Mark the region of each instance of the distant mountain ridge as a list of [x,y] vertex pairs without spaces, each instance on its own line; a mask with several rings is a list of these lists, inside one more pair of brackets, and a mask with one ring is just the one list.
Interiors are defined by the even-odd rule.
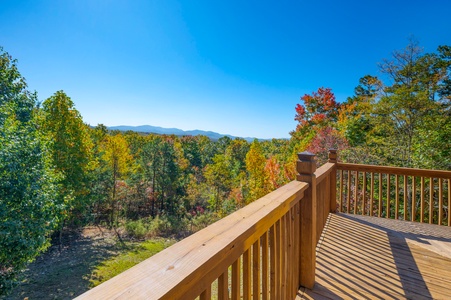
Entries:
[[112,126],[106,127],[110,130],[129,131],[158,134],[173,135],[182,136],[189,135],[193,136],[202,135],[206,136],[213,140],[217,140],[222,137],[226,136],[233,139],[238,138],[242,138],[249,142],[251,142],[256,138],[252,137],[238,137],[226,134],[221,134],[216,132],[199,130],[190,130],[186,131],[176,128],[165,128],[156,126],[146,125],[136,126],[120,125],[118,126]]

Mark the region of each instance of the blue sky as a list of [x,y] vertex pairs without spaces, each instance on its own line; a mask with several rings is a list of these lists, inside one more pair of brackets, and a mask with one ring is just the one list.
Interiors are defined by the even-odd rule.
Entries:
[[294,109],[301,96],[323,87],[331,87],[340,102],[352,95],[359,78],[367,74],[379,75],[377,64],[385,58],[390,58],[392,51],[404,48],[413,35],[427,52],[434,52],[438,45],[451,44],[451,0],[417,1],[384,0],[380,1],[284,1],[211,1],[138,0],[128,1],[102,0],[44,1],[0,0],[0,45],[19,61],[19,70],[26,79],[31,90],[36,90],[41,102],[59,90],[64,90],[72,99],[86,122],[92,125],[149,125],[180,128],[186,130],[199,129],[245,137],[272,138],[289,137],[289,132],[295,128]]

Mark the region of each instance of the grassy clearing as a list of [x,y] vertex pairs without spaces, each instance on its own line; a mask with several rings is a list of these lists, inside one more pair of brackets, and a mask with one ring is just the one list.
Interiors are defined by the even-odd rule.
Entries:
[[111,278],[117,275],[157,253],[175,243],[175,240],[169,239],[154,239],[139,243],[126,245],[130,248],[130,250],[108,259],[104,261],[94,269],[90,279],[90,287],[94,287]]
[[175,242],[175,240],[161,239],[154,239],[143,242],[137,242],[127,241],[123,244],[118,242],[114,231],[98,227],[87,227],[78,232],[67,233],[64,237],[64,248],[60,252],[57,245],[52,246],[48,251],[37,258],[35,262],[31,263],[23,273],[20,284],[8,295],[0,295],[0,300],[8,300],[23,299],[27,297],[31,300],[36,299],[71,299],[89,290],[92,286],[97,285],[162,250]]

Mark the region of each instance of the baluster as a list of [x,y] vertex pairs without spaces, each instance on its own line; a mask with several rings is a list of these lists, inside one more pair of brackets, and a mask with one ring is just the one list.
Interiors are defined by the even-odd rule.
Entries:
[[443,192],[442,179],[440,178],[438,178],[438,193],[439,191],[438,200],[438,206],[439,204],[438,213],[438,225],[442,225],[443,219]]
[[228,281],[228,269],[226,269],[226,271],[222,273],[218,279],[218,299],[221,300],[229,300]]
[[240,274],[241,272],[241,258],[239,257],[232,265],[232,281],[231,279],[232,287],[232,300],[239,300],[241,297],[241,292],[240,294],[241,286]]
[[358,187],[359,177],[359,173],[357,170],[355,173],[355,178],[354,182],[355,186],[354,195],[354,214],[357,214],[358,200]]
[[296,293],[299,286],[300,270],[300,244],[298,241],[300,237],[301,233],[300,232],[301,228],[300,217],[300,203],[298,202],[295,206],[295,217],[294,224],[295,248],[294,246],[295,254],[293,264],[295,271],[294,285],[296,289]]
[[404,204],[404,216],[403,214],[404,220],[407,220],[408,204],[407,206],[408,199],[407,194],[408,178],[405,174],[404,177],[404,196],[403,194],[404,201],[403,206]]
[[262,237],[261,239],[262,251],[262,300],[268,300],[269,292],[269,281],[268,262],[269,258],[268,253],[269,244],[268,243],[268,232],[265,232]]
[[381,173],[379,173],[379,193],[378,210],[378,217],[381,217],[382,215],[382,203],[383,201],[382,196],[382,192],[383,194],[382,188],[383,174]]
[[416,178],[414,175],[412,178],[412,193],[411,210],[411,221],[416,221]]
[[351,193],[351,172],[352,171],[348,170],[347,187],[347,213],[350,213]]
[[249,249],[244,252],[243,257],[243,299],[245,300],[249,300],[251,295],[251,282],[250,284],[251,278],[251,253],[250,249]]
[[277,275],[276,268],[276,236],[275,223],[270,229],[269,233],[270,249],[270,299],[276,299],[276,279]]
[[[296,207],[294,206],[291,210],[291,220],[290,224],[291,236],[291,258],[289,262],[291,266],[291,283],[292,291],[291,296],[294,298],[297,293],[299,287],[297,283],[297,272],[296,274],[297,265],[292,262],[296,262],[296,246],[297,242],[296,231]],[[335,208],[336,206],[336,196],[335,198]],[[336,170],[334,173],[335,177],[336,175]],[[335,186],[336,188],[336,183]]]
[[367,186],[366,177],[366,172],[363,172],[363,187],[362,204],[362,215],[366,215],[366,190]]
[[396,175],[395,182],[395,193],[396,197],[395,202],[395,219],[398,220],[399,218],[399,175]]
[[429,186],[430,190],[429,199],[429,224],[433,224],[433,220],[434,212],[433,206],[434,186],[434,178],[430,178],[430,182]]
[[253,285],[252,283],[253,291],[253,299],[257,300],[259,299],[260,291],[260,284],[261,280],[260,275],[260,262],[261,258],[260,251],[260,239],[256,239],[258,240],[253,244],[252,249],[253,249],[252,258],[252,262],[253,266],[252,271],[253,281],[252,279]]
[[211,298],[211,284],[206,290],[202,292],[200,296],[200,300],[210,300]]
[[420,209],[420,222],[422,223],[424,222],[424,218],[425,202],[425,182],[424,177],[421,177],[421,185],[420,202],[421,200]]
[[282,247],[281,226],[281,220],[276,221],[276,298],[274,299],[281,299],[282,276],[282,252],[281,254]]
[[281,218],[280,223],[280,234],[281,232],[280,239],[280,259],[279,257],[280,265],[280,299],[286,299],[286,282],[287,278],[286,277],[287,273],[286,256],[287,247],[286,242],[287,238],[286,237],[286,220],[287,216],[286,214]]
[[387,174],[386,177],[387,184],[386,203],[386,218],[391,218],[390,203],[390,195],[391,191],[390,182],[390,174]]
[[344,181],[343,174],[343,170],[340,170],[340,206],[339,210],[340,212],[344,212],[343,207],[343,179]]
[[374,192],[374,174],[375,173],[371,172],[371,181],[370,186],[371,184],[370,193],[370,216],[373,216],[373,208]]

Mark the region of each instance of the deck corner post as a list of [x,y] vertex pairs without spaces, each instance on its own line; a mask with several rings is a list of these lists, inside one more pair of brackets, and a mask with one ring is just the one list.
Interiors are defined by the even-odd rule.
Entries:
[[304,192],[304,197],[301,201],[300,216],[301,227],[300,234],[300,270],[299,285],[307,288],[312,289],[315,283],[316,255],[316,226],[317,222],[316,218],[318,213],[317,208],[317,188],[315,170],[316,172],[316,160],[314,154],[307,152],[298,153],[297,170],[297,180],[308,183],[309,185],[308,189]]
[[338,160],[337,149],[329,149],[328,160],[329,163],[333,163],[334,165],[331,175],[330,180],[330,212],[334,214],[337,210],[338,205],[337,204],[337,198],[336,200],[337,192],[337,164]]
[[337,149],[329,149],[328,158],[328,162],[331,163],[337,163],[337,157],[338,159],[337,153]]

